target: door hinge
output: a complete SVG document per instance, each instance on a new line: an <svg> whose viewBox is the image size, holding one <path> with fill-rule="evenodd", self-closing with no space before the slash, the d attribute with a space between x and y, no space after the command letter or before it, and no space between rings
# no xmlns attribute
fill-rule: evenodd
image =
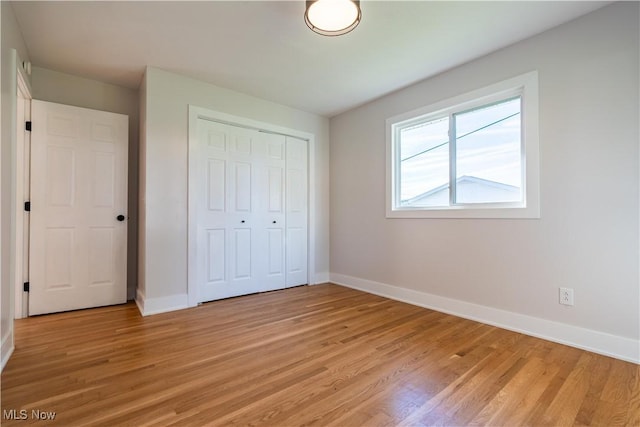
<svg viewBox="0 0 640 427"><path fill-rule="evenodd" d="M31 208L31 206L30 201L26 201L24 204L24 209L26 212L30 212Z"/></svg>
<svg viewBox="0 0 640 427"><path fill-rule="evenodd" d="M24 282L23 287L23 291L25 292L29 292L30 288L30 286L29 282Z"/></svg>
<svg viewBox="0 0 640 427"><path fill-rule="evenodd" d="M30 121L26 121L25 124L25 130L27 131L31 131L32 129L32 122Z"/></svg>

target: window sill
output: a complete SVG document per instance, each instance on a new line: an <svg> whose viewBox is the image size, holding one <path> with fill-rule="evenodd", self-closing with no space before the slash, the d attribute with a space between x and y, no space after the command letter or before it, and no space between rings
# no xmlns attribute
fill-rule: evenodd
<svg viewBox="0 0 640 427"><path fill-rule="evenodd" d="M537 207L515 207L511 208L497 207L479 207L475 208L463 207L458 208L452 207L445 207L441 208L431 208L419 209L415 208L397 209L388 209L385 217L389 219L402 218L433 219L540 219L540 209Z"/></svg>

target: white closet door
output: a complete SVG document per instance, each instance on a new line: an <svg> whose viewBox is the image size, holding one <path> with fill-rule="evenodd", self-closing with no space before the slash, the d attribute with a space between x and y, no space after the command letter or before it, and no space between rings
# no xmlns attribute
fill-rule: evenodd
<svg viewBox="0 0 640 427"><path fill-rule="evenodd" d="M285 161L286 145L284 136L265 133L260 133L262 142L258 165L259 182L257 195L259 199L258 208L260 213L262 245L260 249L260 256L265 261L259 264L262 269L259 273L259 278L263 291L285 288L285 278L286 274L285 263Z"/></svg>
<svg viewBox="0 0 640 427"><path fill-rule="evenodd" d="M277 289L307 283L307 142L297 139L202 119L197 119L197 155L190 157L195 160L195 166L196 220L196 280L200 302Z"/></svg>
<svg viewBox="0 0 640 427"><path fill-rule="evenodd" d="M308 284L307 264L308 252L308 245L307 241L308 231L308 142L292 137L286 137L286 248L287 260L286 287Z"/></svg>
<svg viewBox="0 0 640 427"><path fill-rule="evenodd" d="M31 205L29 314L33 315L122 303L126 302L127 184L128 116L34 100L32 104Z"/></svg>
<svg viewBox="0 0 640 427"><path fill-rule="evenodd" d="M198 119L199 163L199 179L197 244L199 296L200 301L207 301L262 291L259 283L256 279L260 264L263 260L259 255L259 217L256 210L256 186L260 183L255 164L259 143L259 132Z"/></svg>

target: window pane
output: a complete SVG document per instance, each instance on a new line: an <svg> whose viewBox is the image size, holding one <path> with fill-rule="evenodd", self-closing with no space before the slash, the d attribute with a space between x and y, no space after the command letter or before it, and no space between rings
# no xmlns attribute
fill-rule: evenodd
<svg viewBox="0 0 640 427"><path fill-rule="evenodd" d="M454 115L456 136L456 203L483 203L516 202L522 201L521 108L521 98L517 98Z"/></svg>
<svg viewBox="0 0 640 427"><path fill-rule="evenodd" d="M401 129L400 134L399 148L400 206L424 207L449 206L449 146L448 139L449 119L443 118Z"/></svg>

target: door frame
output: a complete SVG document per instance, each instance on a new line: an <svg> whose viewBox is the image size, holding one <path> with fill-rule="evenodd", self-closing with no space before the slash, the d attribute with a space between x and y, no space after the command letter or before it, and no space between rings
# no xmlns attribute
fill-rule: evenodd
<svg viewBox="0 0 640 427"><path fill-rule="evenodd" d="M187 284L188 306L193 307L199 304L198 286L196 282L197 272L197 221L196 188L195 183L197 179L196 168L190 166L196 164L198 140L197 125L199 119L209 120L229 125L265 131L306 140L308 144L308 167L307 252L307 284L315 284L315 249L313 244L315 240L316 218L315 212L316 200L315 151L315 135L310 133L267 123L191 105L189 105L188 140L188 228L187 257L188 261L187 272Z"/></svg>
<svg viewBox="0 0 640 427"><path fill-rule="evenodd" d="M30 64L22 62L14 50L16 65L16 96L12 103L12 109L15 115L13 119L15 126L15 139L12 137L12 193L11 242L10 279L14 286L14 298L15 302L14 315L15 319L23 318L28 316L28 292L23 291L24 282L28 281L28 264L29 260L28 247L29 219L24 210L24 203L27 199L30 189L30 169L25 167L25 161L30 161L30 132L25 130L24 122L31 120L31 108L32 92L26 68L30 68ZM22 124L17 122L23 116ZM23 108L22 115L19 109Z"/></svg>

